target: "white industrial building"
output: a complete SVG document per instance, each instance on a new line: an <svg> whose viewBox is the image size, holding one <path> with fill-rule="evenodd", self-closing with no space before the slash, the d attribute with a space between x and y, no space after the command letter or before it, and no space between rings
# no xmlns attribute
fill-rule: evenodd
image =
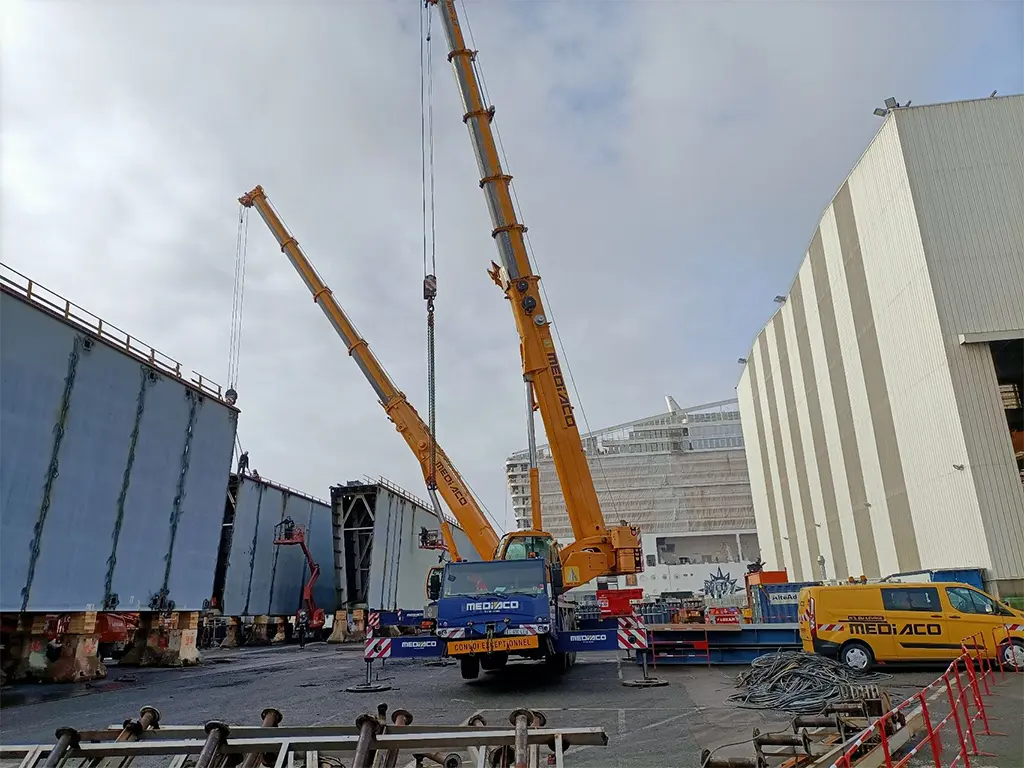
<svg viewBox="0 0 1024 768"><path fill-rule="evenodd" d="M742 589L745 564L758 558L759 551L736 399L680 408L672 397L667 397L668 412L583 435L583 442L603 513L608 522L623 520L639 527L647 564L637 583L650 595L668 591L704 591L708 583L719 589L725 582ZM549 446L537 447L543 527L564 543L574 537ZM506 471L517 527L530 528L531 516L528 451L520 451L506 461Z"/></svg>
<svg viewBox="0 0 1024 768"><path fill-rule="evenodd" d="M759 541L768 566L785 566L794 580L817 578L819 556L824 557L829 577L878 576L938 567L985 567L989 588L1003 596L1024 595L1024 489L1020 467L1024 452L1021 393L1024 388L1024 96L1013 96L889 110L878 133L821 218L791 288L747 355L738 391Z"/></svg>

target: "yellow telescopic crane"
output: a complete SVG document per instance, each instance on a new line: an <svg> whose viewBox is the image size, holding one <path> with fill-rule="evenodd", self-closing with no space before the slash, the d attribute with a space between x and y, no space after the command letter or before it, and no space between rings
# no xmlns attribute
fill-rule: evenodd
<svg viewBox="0 0 1024 768"><path fill-rule="evenodd" d="M464 106L463 122L468 127L492 224L492 232L502 265L493 264L489 273L509 301L520 337L524 379L528 389L528 402L535 400L543 420L575 540L559 551L566 587L577 586L597 577L634 574L644 570L639 530L624 523L609 528L605 523L559 360L539 289L539 276L533 272L524 237L526 227L517 220L510 189L511 177L503 170L491 124L495 109L485 104L474 65L476 53L468 48L458 18L454 0L427 0L428 4L437 5L448 46L448 60L452 64ZM535 464L535 451L531 451L531 464ZM536 493L535 481L531 483L531 493Z"/></svg>
<svg viewBox="0 0 1024 768"><path fill-rule="evenodd" d="M262 187L258 186L238 199L241 204L257 210L313 296L374 390L383 408L416 457L429 484L432 439L429 428L403 394L395 385L327 287L271 205ZM435 445L437 487L448 507L465 532L480 558L487 561L494 558L499 539L468 486L441 448ZM461 559L452 533L433 489L428 487L445 543L453 560Z"/></svg>

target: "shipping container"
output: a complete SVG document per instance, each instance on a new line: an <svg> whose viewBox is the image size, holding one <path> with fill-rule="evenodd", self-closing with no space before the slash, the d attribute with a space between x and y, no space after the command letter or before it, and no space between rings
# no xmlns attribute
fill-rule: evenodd
<svg viewBox="0 0 1024 768"><path fill-rule="evenodd" d="M183 371L180 364L7 267L0 264L0 410L4 447L0 457L0 612L64 612L111 609L135 611L161 606L197 611L211 595L223 506L225 479L229 473L238 411L223 399L219 388L203 377Z"/></svg>
<svg viewBox="0 0 1024 768"><path fill-rule="evenodd" d="M798 597L800 590L805 587L816 586L820 582L796 582L794 583L771 583L751 585L752 601L751 607L753 623L757 624L766 623L798 623Z"/></svg>
<svg viewBox="0 0 1024 768"><path fill-rule="evenodd" d="M889 575L886 580L896 581L905 583L918 581L925 582L962 583L971 585L985 592L984 577L984 569L978 568L960 568L956 569L934 569Z"/></svg>
<svg viewBox="0 0 1024 768"><path fill-rule="evenodd" d="M345 597L345 607L367 607L373 610L408 611L422 609L425 602L425 580L429 568L439 562L439 551L419 548L420 529L439 530L439 522L427 503L380 477L376 480L352 481L344 485L330 487L335 535L335 560ZM463 557L475 559L476 553L463 530L451 521L456 545Z"/></svg>
<svg viewBox="0 0 1024 768"><path fill-rule="evenodd" d="M302 605L302 590L311 575L301 546L274 544L281 531L278 526L287 518L306 529L307 547L321 572L312 592L316 605L331 615L338 606L331 507L327 502L263 478L258 479L245 475L232 477L229 486L229 506L233 504L233 517L229 514L225 522L232 532L223 539L228 549L221 552L224 565L223 589L218 601L225 615L236 616L263 615L281 617L292 616Z"/></svg>

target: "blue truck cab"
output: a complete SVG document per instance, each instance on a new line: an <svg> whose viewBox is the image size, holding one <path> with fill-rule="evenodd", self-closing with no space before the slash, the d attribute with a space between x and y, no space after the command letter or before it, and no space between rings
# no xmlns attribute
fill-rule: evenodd
<svg viewBox="0 0 1024 768"><path fill-rule="evenodd" d="M503 668L511 657L545 661L554 671L563 672L573 663L575 654L559 652L556 647L559 634L575 628L575 606L562 595L561 567L556 555L550 549L550 537L523 537L510 546L505 559L482 562L454 562L445 565L440 584L436 590L436 636L444 642L446 655L459 659L463 678L469 680L477 678L481 669L491 671Z"/></svg>

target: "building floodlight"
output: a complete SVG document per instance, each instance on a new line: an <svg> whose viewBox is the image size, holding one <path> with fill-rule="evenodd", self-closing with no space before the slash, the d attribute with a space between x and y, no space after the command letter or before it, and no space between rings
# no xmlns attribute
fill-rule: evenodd
<svg viewBox="0 0 1024 768"><path fill-rule="evenodd" d="M786 299L786 297L781 295L777 295L773 299L775 303L781 304L785 303Z"/></svg>
<svg viewBox="0 0 1024 768"><path fill-rule="evenodd" d="M881 108L874 108L874 115L881 117L886 117L888 113L888 110Z"/></svg>
<svg viewBox="0 0 1024 768"><path fill-rule="evenodd" d="M745 365L747 363L747 359L742 357L741 357L737 359L737 363Z"/></svg>
<svg viewBox="0 0 1024 768"><path fill-rule="evenodd" d="M894 97L890 97L886 99L884 103L886 108L890 110L900 107L897 101Z"/></svg>
<svg viewBox="0 0 1024 768"><path fill-rule="evenodd" d="M993 90L990 95L989 98L994 98L997 94L997 90Z"/></svg>

